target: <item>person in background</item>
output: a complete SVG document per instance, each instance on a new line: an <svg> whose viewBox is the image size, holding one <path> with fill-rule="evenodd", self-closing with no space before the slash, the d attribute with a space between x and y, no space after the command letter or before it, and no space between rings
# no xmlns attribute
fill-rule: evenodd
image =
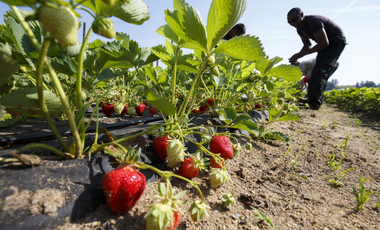
<svg viewBox="0 0 380 230"><path fill-rule="evenodd" d="M297 32L301 39L303 44L303 48L288 59L291 64L295 64L299 58L301 58L306 55L317 52L316 62L311 72L310 78L308 81L308 99L300 100L301 102L308 103L310 108L314 110L318 110L322 104L323 94L328 80L337 68L337 61L344 49L347 43L345 37L341 28L331 20L323 16L317 15L305 15L300 8L296 7L290 10L287 15L287 20L289 24L297 29ZM312 46L310 39L315 41L316 45Z"/></svg>
<svg viewBox="0 0 380 230"><path fill-rule="evenodd" d="M246 29L244 24L243 23L239 23L235 25L223 38L223 40L228 40L236 36L244 35L246 33Z"/></svg>
<svg viewBox="0 0 380 230"><path fill-rule="evenodd" d="M307 89L308 83L308 81L311 75L312 69L313 69L315 65L316 59L314 59L316 58L300 62L297 61L293 64L297 66L298 66L302 73L304 77L302 79L299 83L301 86L301 91L305 91L303 90Z"/></svg>

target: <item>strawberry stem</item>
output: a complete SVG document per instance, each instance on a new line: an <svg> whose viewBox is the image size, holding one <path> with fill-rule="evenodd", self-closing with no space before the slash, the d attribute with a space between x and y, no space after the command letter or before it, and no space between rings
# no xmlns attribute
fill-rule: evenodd
<svg viewBox="0 0 380 230"><path fill-rule="evenodd" d="M67 98L58 78L56 74L49 61L43 57L39 57L45 59L45 64L48 71L51 79L55 87L60 98L66 113L69 123L72 135L76 144L76 157L81 156L83 151L80 144L80 139L74 116L72 112ZM16 6L11 5L10 7L19 21L35 48L37 52L40 52L40 45L33 32L25 21L25 20Z"/></svg>
<svg viewBox="0 0 380 230"><path fill-rule="evenodd" d="M45 58L49 48L50 43L50 39L49 38L43 39L43 40L41 49L39 54L41 58L38 59L36 70L36 86L38 97L39 104L41 109L41 111L49 127L66 152L69 152L69 148L63 139L58 130L52 121L51 117L45 102L42 85L42 76Z"/></svg>
<svg viewBox="0 0 380 230"><path fill-rule="evenodd" d="M66 156L65 155L63 152L56 148L46 144L37 143L34 143L27 145L20 148L17 150L21 152L30 149L37 148L41 148L46 149L62 157Z"/></svg>

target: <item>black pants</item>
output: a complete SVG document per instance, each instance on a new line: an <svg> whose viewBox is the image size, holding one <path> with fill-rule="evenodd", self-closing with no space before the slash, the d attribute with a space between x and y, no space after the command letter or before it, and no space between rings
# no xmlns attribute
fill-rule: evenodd
<svg viewBox="0 0 380 230"><path fill-rule="evenodd" d="M329 46L318 52L315 65L312 71L311 76L308 82L308 91L309 105L314 109L319 109L323 102L323 94L329 78L335 72L338 67L337 61L339 57L343 51L346 45L346 40L344 36L331 40Z"/></svg>

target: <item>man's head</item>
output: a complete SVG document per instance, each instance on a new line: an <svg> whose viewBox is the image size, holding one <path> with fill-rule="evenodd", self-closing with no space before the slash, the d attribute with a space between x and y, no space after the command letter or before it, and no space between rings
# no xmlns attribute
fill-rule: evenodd
<svg viewBox="0 0 380 230"><path fill-rule="evenodd" d="M228 33L228 35L230 39L236 36L244 35L246 33L246 29L244 24L243 23L239 23L235 25Z"/></svg>
<svg viewBox="0 0 380 230"><path fill-rule="evenodd" d="M287 15L287 20L290 25L296 28L298 28L302 26L304 18L304 15L301 9L297 7L295 7L290 10Z"/></svg>

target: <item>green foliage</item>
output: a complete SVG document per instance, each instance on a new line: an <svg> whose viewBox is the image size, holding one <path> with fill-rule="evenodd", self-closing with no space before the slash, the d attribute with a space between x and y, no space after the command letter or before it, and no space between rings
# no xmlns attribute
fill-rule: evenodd
<svg viewBox="0 0 380 230"><path fill-rule="evenodd" d="M341 108L348 110L360 109L361 110L368 110L372 109L380 111L380 88L369 88L363 87L365 88L352 88L341 90L333 90L325 93L326 102L333 104L337 104Z"/></svg>

